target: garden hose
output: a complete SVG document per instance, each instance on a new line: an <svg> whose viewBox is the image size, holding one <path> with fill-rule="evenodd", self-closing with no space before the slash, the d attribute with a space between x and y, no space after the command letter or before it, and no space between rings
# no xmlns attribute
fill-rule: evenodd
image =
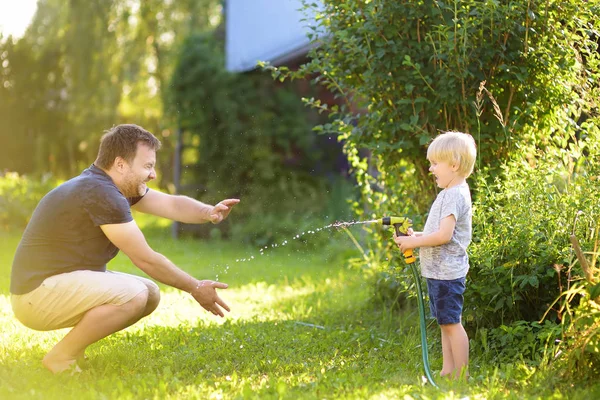
<svg viewBox="0 0 600 400"><path fill-rule="evenodd" d="M428 349L426 331L424 304L419 273L413 262L409 264L412 271L416 286L418 297L417 301L419 310L420 324L421 341L423 364L426 377L433 386L439 389L438 385L437 385L433 379L429 364Z"/></svg>
<svg viewBox="0 0 600 400"><path fill-rule="evenodd" d="M415 282L418 297L417 301L419 310L422 356L424 369L426 377L433 387L440 389L433 378L430 368L429 362L427 338L426 331L425 314L423 297L420 277L419 273L415 265L416 259L411 248L403 253L405 262L410 266ZM394 226L397 236L405 236L412 223L410 219L403 217L384 217L377 221L386 226Z"/></svg>

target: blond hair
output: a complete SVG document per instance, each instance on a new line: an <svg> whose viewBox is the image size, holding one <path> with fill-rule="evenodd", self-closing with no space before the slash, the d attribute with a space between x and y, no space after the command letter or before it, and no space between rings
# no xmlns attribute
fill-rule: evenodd
<svg viewBox="0 0 600 400"><path fill-rule="evenodd" d="M452 165L458 165L458 173L465 178L469 176L473 170L476 157L476 147L475 142L472 136L468 134L460 132L445 132L436 137L429 146L427 152L427 158L429 161L446 162Z"/></svg>

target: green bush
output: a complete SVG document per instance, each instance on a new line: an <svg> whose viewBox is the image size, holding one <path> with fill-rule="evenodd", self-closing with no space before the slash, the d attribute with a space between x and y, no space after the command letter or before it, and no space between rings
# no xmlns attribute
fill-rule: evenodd
<svg viewBox="0 0 600 400"><path fill-rule="evenodd" d="M42 197L56 186L58 182L49 175L44 175L39 180L12 172L7 172L0 175L0 229L7 231L14 229L23 229L28 222L35 208Z"/></svg>
<svg viewBox="0 0 600 400"><path fill-rule="evenodd" d="M560 325L547 320L542 323L535 321L530 322L521 320L508 325L502 325L492 329L480 328L474 336L474 351L481 355L482 359L493 360L498 363L509 363L519 360L531 365L538 365L551 359L556 355L556 340L561 337L562 329Z"/></svg>
<svg viewBox="0 0 600 400"><path fill-rule="evenodd" d="M330 108L316 99L306 99L307 103L321 110L331 109L331 122L316 129L338 133L355 171L362 196L356 213L379 213L383 211L425 213L435 195L435 185L429 175L423 148L441 130L459 130L471 133L477 141L479 152L476 172L487 166L492 176L505 159L520 148L521 144L535 142L541 150L569 138L576 128L573 120L594 107L595 101L591 91L596 87L599 69L596 38L600 23L592 6L575 0L538 2L523 1L501 2L472 0L447 2L437 1L414 2L353 0L344 2L325 0L322 10L316 9L317 23L312 36L318 45L310 52L311 60L299 70L291 73L283 68L270 68L276 78L312 76L315 82L335 92L342 101L343 106ZM487 80L488 96L481 96L480 83Z"/></svg>
<svg viewBox="0 0 600 400"><path fill-rule="evenodd" d="M474 235L465 316L469 329L486 329L494 344L487 347L495 352L515 345L522 354L539 354L539 346L526 349L529 336L551 335L560 316L555 311L548 314L548 326L533 325L568 285L566 275L578 274L568 240L575 214L581 210L588 223L598 217L598 170L594 163L597 158L599 77L598 36L600 29L596 3L552 0L544 2L444 1L406 2L380 0L368 2L324 0L322 10L314 9L318 22L313 34L316 44L309 61L297 72L269 67L276 78L312 75L315 82L335 91L345 104L331 108L316 99L305 99L308 104L320 110L330 110L331 121L316 128L323 132L335 132L342 141L358 181L361 198L354 205L356 215L362 218L390 214L412 215L420 228L437 190L428 173L425 145L442 130L459 130L473 134L479 148L474 177L469 180L474 198ZM375 242L365 253L365 267L381 271L394 248L388 237L372 232ZM397 289L411 291L410 272L399 267ZM581 224L576 232L589 247L589 231ZM383 286L396 285L384 277Z"/></svg>
<svg viewBox="0 0 600 400"><path fill-rule="evenodd" d="M600 168L595 161L599 155L598 136L597 131L585 140L571 142L569 148L526 157L517 157L506 165L503 175L488 184L485 174L478 174L477 199L474 205L474 240L470 248L469 299L465 315L476 327L492 327L521 320L533 321L540 320L548 307L568 285L573 276L583 276L578 266L570 267L575 257L569 240L576 215L582 214L574 231L585 247L590 245L590 224L600 218L600 183L597 178L600 174ZM552 313L549 318L556 320L556 313Z"/></svg>
<svg viewBox="0 0 600 400"><path fill-rule="evenodd" d="M336 143L311 131L310 120L317 121L316 113L306 109L298 97L291 83L274 83L268 74L258 71L241 74L233 74L225 71L222 44L211 35L193 35L185 41L177 67L173 75L170 96L167 102L169 112L183 129L185 142L183 185L192 185L198 188L194 195L203 201L213 203L227 197L238 197L243 201L236 208L236 222L229 231L236 239L263 245L292 235L312 224L325 225L319 219L333 219L350 215L347 198L339 198L349 193L349 183L335 177L340 174L337 164L341 151Z"/></svg>
<svg viewBox="0 0 600 400"><path fill-rule="evenodd" d="M600 376L600 297L600 278L596 269L593 282L584 281L576 283L569 291L564 292L560 302L561 306L560 310L565 313L563 327L562 342L560 347L566 355L562 358L563 374L569 378L577 377L581 380L582 377L596 379ZM579 298L579 303L574 306L571 304L574 298Z"/></svg>

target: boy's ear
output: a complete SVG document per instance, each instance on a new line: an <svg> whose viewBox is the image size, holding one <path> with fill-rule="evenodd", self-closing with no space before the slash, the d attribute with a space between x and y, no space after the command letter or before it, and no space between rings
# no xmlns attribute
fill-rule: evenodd
<svg viewBox="0 0 600 400"><path fill-rule="evenodd" d="M451 166L451 168L453 172L457 172L459 170L460 166L458 163L453 163Z"/></svg>

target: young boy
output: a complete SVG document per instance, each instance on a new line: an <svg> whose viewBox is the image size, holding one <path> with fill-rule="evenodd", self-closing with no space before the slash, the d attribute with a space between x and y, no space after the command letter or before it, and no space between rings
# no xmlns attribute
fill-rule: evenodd
<svg viewBox="0 0 600 400"><path fill-rule="evenodd" d="M409 232L409 236L393 237L402 252L409 249L420 248L420 260L422 276L426 278L430 301L431 311L441 328L443 365L440 375L456 379L462 375L466 378L468 374L469 341L461 321L465 277L469 269L468 256L466 250L471 241L472 233L472 212L470 191L465 179L472 173L476 156L475 140L468 134L457 132L447 132L436 137L428 148L427 157L431 165L429 170L435 177L437 184L442 190L437 196L431 207L423 232Z"/></svg>

